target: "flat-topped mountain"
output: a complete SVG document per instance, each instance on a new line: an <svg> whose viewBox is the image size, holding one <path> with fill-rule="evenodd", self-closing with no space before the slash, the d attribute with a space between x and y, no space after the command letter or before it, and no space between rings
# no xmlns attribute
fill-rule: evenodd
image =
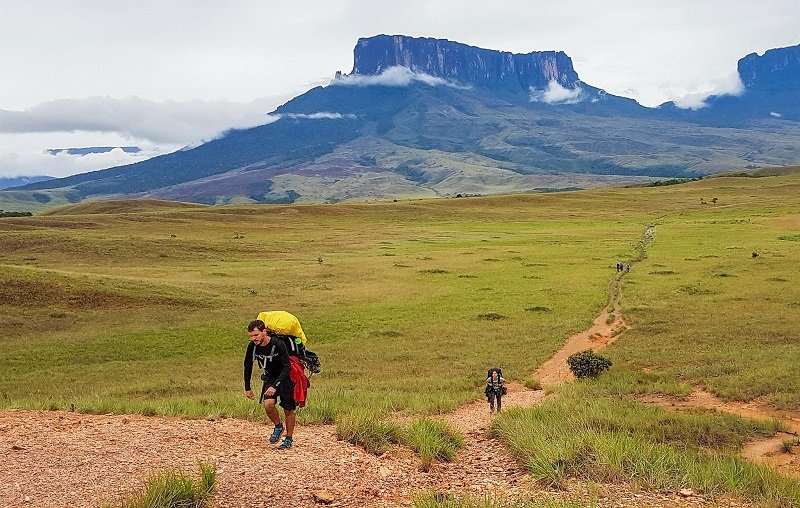
<svg viewBox="0 0 800 508"><path fill-rule="evenodd" d="M739 77L743 85L742 93L735 95L713 96L705 100L706 106L696 111L678 110L672 102L661 106L664 111L692 120L708 124L727 125L738 125L760 120L783 120L800 121L800 45L768 50L762 55L752 53L739 60L737 67Z"/></svg>
<svg viewBox="0 0 800 508"><path fill-rule="evenodd" d="M231 131L212 142L134 164L29 185L0 195L0 200L17 199L47 207L48 196L54 203L112 196L145 197L207 203L255 202L272 203L544 191L627 184L665 178L690 177L751 167L797 164L800 160L800 123L778 101L797 96L794 77L796 47L767 53L762 57L747 56L740 64L747 88L743 96L711 98L709 107L693 112L668 106L651 109L582 82L566 53L548 51L519 54L483 49L444 40L381 35L357 41L352 74L338 76L327 86L314 88L274 110L260 127ZM747 123L748 111L758 123Z"/></svg>
<svg viewBox="0 0 800 508"><path fill-rule="evenodd" d="M574 88L579 80L573 66L571 58L561 51L546 51L516 54L479 48L447 40L428 38L414 38L401 35L380 35L374 37L358 39L354 52L353 75L377 75L393 66L402 66L416 73L422 73L464 85L493 89L524 90L546 88L552 80L566 88Z"/></svg>

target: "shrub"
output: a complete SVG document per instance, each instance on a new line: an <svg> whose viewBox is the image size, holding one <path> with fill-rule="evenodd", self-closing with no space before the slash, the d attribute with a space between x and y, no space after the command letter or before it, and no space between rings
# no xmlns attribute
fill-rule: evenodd
<svg viewBox="0 0 800 508"><path fill-rule="evenodd" d="M596 354L590 349L573 354L567 358L567 362L572 372L576 378L580 379L589 377L594 378L612 366L611 360Z"/></svg>

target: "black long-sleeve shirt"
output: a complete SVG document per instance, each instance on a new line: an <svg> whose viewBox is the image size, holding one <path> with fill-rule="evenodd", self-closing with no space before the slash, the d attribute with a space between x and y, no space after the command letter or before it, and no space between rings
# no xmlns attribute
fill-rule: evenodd
<svg viewBox="0 0 800 508"><path fill-rule="evenodd" d="M285 345L279 340L272 337L268 343L264 345L258 346L251 341L247 347L244 359L244 383L245 391L251 390L251 382L252 370L254 361L258 363L259 367L265 372L266 376L265 383L277 389L282 382L289 382L290 362L288 352Z"/></svg>

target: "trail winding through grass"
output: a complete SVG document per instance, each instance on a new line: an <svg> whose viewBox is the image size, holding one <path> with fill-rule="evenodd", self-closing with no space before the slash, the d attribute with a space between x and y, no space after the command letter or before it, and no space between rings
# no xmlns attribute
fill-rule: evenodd
<svg viewBox="0 0 800 508"><path fill-rule="evenodd" d="M300 426L295 433L296 447L287 453L279 451L265 442L270 429L263 423L231 419L211 421L132 415L94 415L54 411L0 411L0 498L8 507L95 507L102 501L115 501L137 489L153 471L172 467L194 472L198 459L216 465L219 479L216 500L220 507L319 507L318 495L323 489L333 497L332 506L389 507L411 506L414 494L427 489L463 495L495 494L509 498L553 495L532 482L504 445L489 435L492 415L483 399L459 408L441 418L464 434L466 444L453 463L436 463L427 471L420 471L420 460L409 450L399 446L378 457L336 438L335 426ZM624 273L616 273L609 282L609 301L589 328L570 336L562 347L533 374L545 388L573 379L565 363L567 356L583 349L602 350L627 329L619 304ZM634 493L624 485L603 485L604 500L597 506L684 506L686 501L676 493ZM545 390L531 390L518 383L510 383L502 407L531 407L545 399ZM572 482L563 496L586 499L589 495L584 484ZM646 232L644 244L652 240L652 225ZM717 410L729 410L730 403L718 404ZM705 503L695 498L693 505Z"/></svg>

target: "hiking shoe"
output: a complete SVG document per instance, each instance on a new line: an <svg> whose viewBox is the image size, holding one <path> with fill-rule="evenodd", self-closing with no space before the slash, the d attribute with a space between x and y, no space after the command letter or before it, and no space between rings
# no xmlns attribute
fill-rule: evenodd
<svg viewBox="0 0 800 508"><path fill-rule="evenodd" d="M269 443L273 444L277 443L280 437L284 430L284 426L281 424L275 426L273 431L269 439Z"/></svg>
<svg viewBox="0 0 800 508"><path fill-rule="evenodd" d="M290 436L286 436L283 441L278 447L278 449L288 449L292 447L293 443L293 438Z"/></svg>

